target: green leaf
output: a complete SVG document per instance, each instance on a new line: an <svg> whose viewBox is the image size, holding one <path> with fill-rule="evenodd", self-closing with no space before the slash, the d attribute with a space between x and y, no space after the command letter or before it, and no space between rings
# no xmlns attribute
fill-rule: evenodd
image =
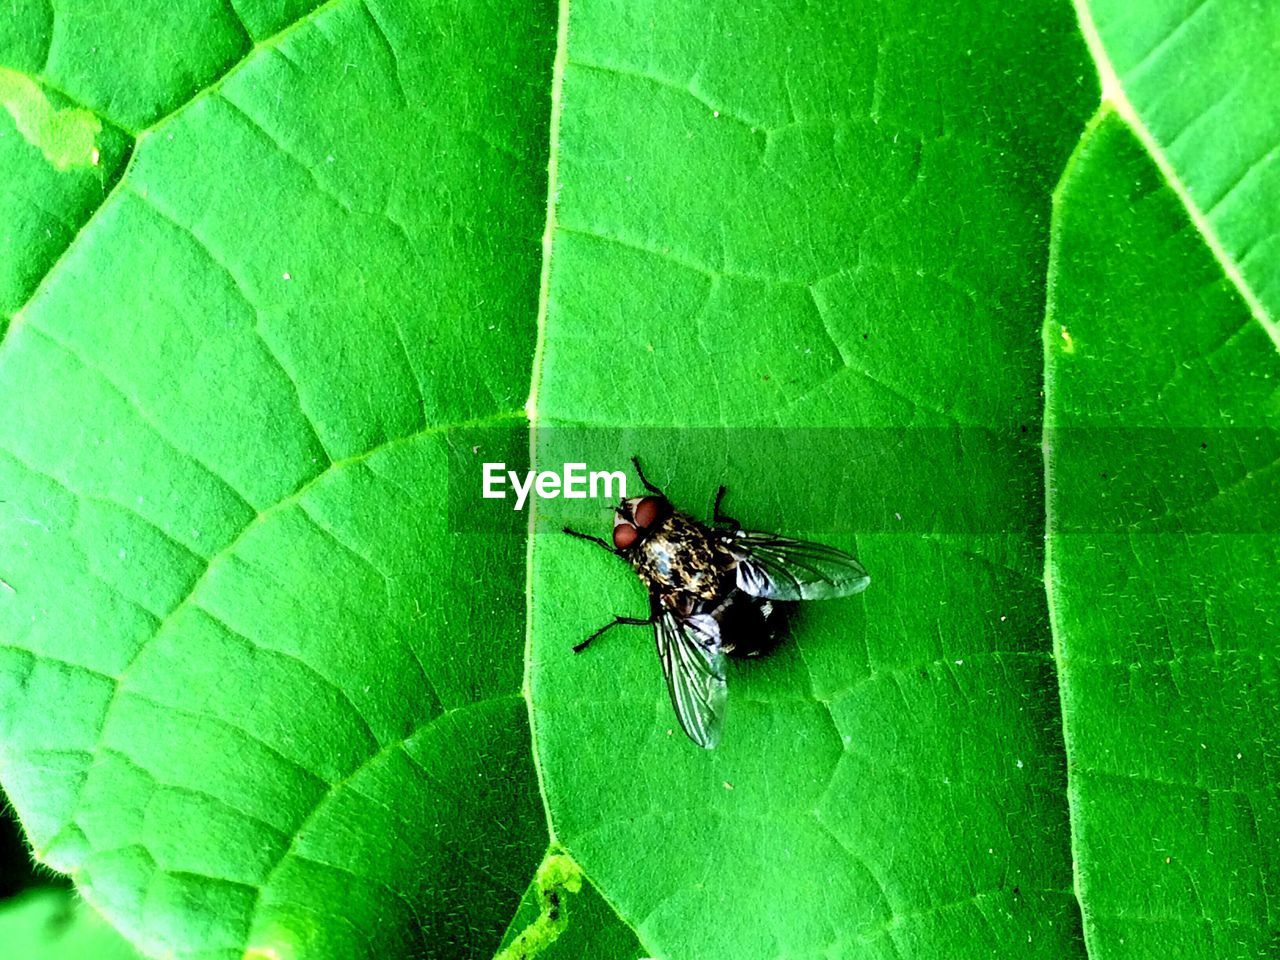
<svg viewBox="0 0 1280 960"><path fill-rule="evenodd" d="M1280 948L1280 929L1269 905L1280 892L1280 795L1275 774L1280 667L1274 644L1277 579L1275 476L1280 457L1280 357L1200 237L1190 230L1177 197L1124 124L1108 111L1083 139L1058 191L1049 318L1045 326L1050 554L1047 570L1070 768L1073 847L1087 943L1093 957L1180 956L1262 957ZM1121 497L1100 492L1119 484Z"/></svg>
<svg viewBox="0 0 1280 960"><path fill-rule="evenodd" d="M0 405L0 774L35 848L147 956L234 960L511 956L708 958L1258 956L1277 948L1274 597L1274 416L1275 173L1266 53L1278 32L1219 1L1129 15L1118 5L692 2L449 4L426 0L17 1L0 29L0 68L20 109L0 111ZM804 606L789 642L768 658L730 666L729 722L717 750L700 751L679 734L648 633L613 631L580 657L570 647L615 614L643 612L644 592L626 567L558 527L608 531L601 504L538 503L530 516L478 505L480 463L545 464L584 460L613 470L634 452L679 505L703 516L718 483L743 522L854 549L873 575L865 595ZM95 130L98 166L59 166L48 120ZM1176 83L1156 32L1180 21ZM1252 64L1238 96L1223 86L1231 58ZM1184 431L1210 431L1208 457L1183 449Z"/></svg>

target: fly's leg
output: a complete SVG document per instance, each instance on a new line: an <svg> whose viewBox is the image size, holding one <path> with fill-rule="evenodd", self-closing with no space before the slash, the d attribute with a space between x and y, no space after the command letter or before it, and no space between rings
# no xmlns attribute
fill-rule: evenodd
<svg viewBox="0 0 1280 960"><path fill-rule="evenodd" d="M644 618L617 616L609 623L594 632L582 641L572 647L575 653L580 653L595 639L614 627L624 625L651 625L655 622L654 617ZM620 552L601 538L565 527L562 531L572 536L595 544L615 555Z"/></svg>
<svg viewBox="0 0 1280 960"><path fill-rule="evenodd" d="M665 498L665 494L648 480L641 467L637 456L632 455L631 460L633 465L643 485L648 492Z"/></svg>
<svg viewBox="0 0 1280 960"><path fill-rule="evenodd" d="M564 526L563 532L576 538L590 542L597 545L611 553L617 552L611 545L601 538L596 536L580 532Z"/></svg>
<svg viewBox="0 0 1280 960"><path fill-rule="evenodd" d="M653 625L653 618L641 618L617 616L614 620L597 630L572 648L575 653L580 653L595 639L614 627L622 625Z"/></svg>
<svg viewBox="0 0 1280 960"><path fill-rule="evenodd" d="M740 530L741 526L737 520L722 513L720 508L724 496L726 492L726 487L722 484L718 490L715 499L713 509L713 522L717 524L726 524Z"/></svg>

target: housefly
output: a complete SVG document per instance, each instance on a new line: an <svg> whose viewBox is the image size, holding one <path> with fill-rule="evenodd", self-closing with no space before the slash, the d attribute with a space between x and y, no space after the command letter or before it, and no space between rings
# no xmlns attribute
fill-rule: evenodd
<svg viewBox="0 0 1280 960"><path fill-rule="evenodd" d="M579 653L598 636L619 625L653 625L658 653L676 716L687 735L700 746L711 749L719 740L726 702L725 655L753 656L775 644L785 623L787 605L796 601L842 597L863 591L870 581L867 572L855 558L829 546L748 530L719 510L726 489L721 485L715 498L712 527L676 510L666 496L646 478L636 457L631 459L648 495L625 499L616 507L611 544L601 538L566 528L565 533L595 543L629 562L649 591L649 617L618 616L574 647Z"/></svg>

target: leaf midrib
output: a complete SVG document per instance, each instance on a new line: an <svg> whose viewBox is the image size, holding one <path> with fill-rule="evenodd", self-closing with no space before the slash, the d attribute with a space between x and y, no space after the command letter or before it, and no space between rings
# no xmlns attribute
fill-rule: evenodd
<svg viewBox="0 0 1280 960"><path fill-rule="evenodd" d="M563 82L568 59L569 13L571 0L557 0L556 50L552 66L552 79L549 110L546 216L541 241L542 256L530 388L525 408L529 429L528 461L530 469L535 469L537 449L538 401L545 355L550 296L553 244L556 231L556 207L558 196L558 169ZM526 534L525 579L525 639L522 690L528 713L531 759L545 816L550 848L570 856L558 839L552 817L538 745L537 720L531 689L533 626L533 556L538 500L535 496L528 504L528 522ZM620 922L630 929L647 954L654 953L644 941L635 925L626 919L609 894L583 870L583 876L594 888Z"/></svg>
<svg viewBox="0 0 1280 960"><path fill-rule="evenodd" d="M1053 560L1054 502L1052 494L1053 448L1051 441L1054 382L1051 368L1054 345L1054 296L1059 264L1062 187L1068 179L1080 153L1095 128L1112 113L1104 101L1085 125L1052 193L1049 229L1049 248L1046 266L1044 322L1041 331L1043 359L1041 436L1043 498L1045 515L1044 556L1044 582L1052 658L1057 682L1057 691L1064 758L1065 797L1068 817L1068 839L1072 877L1072 890L1079 914L1083 949L1086 959L1094 955L1081 875L1081 851L1079 847L1079 798L1074 779L1073 748L1068 706L1069 692L1065 679L1065 660L1054 586L1055 581Z"/></svg>
<svg viewBox="0 0 1280 960"><path fill-rule="evenodd" d="M1193 226L1254 317L1276 346L1280 350L1280 328L1242 273L1239 266L1225 248L1215 229L1197 203L1153 134L1132 103L1103 43L1090 7L1090 0L1072 0L1076 9L1082 36L1098 71L1102 94L1102 105L1109 105L1136 137L1157 168L1165 182L1182 204ZM1194 11L1180 26L1195 15Z"/></svg>
<svg viewBox="0 0 1280 960"><path fill-rule="evenodd" d="M552 68L547 176L546 216L541 244L542 252L539 295L535 326L535 343L529 395L525 405L525 413L529 426L528 466L533 470L536 459L538 393L541 381L550 295L551 252L554 234L562 86L567 58L567 41L569 17L569 0L558 0L556 47ZM546 820L549 842L557 845L537 744L536 719L531 691L533 601L532 580L534 533L537 521L537 496L528 502L528 523L526 533L525 580L525 636L522 693L527 706L531 741L531 755Z"/></svg>

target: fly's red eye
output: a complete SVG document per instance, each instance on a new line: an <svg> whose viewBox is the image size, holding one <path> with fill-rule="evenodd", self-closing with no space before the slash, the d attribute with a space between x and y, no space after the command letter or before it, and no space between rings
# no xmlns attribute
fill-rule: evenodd
<svg viewBox="0 0 1280 960"><path fill-rule="evenodd" d="M638 534L636 527L628 523L621 523L614 526L613 539L614 544L617 549L624 550L633 545L637 538Z"/></svg>
<svg viewBox="0 0 1280 960"><path fill-rule="evenodd" d="M634 511L634 518L637 526L642 529L647 529L658 519L661 513L661 503L657 497L646 497L639 502Z"/></svg>

